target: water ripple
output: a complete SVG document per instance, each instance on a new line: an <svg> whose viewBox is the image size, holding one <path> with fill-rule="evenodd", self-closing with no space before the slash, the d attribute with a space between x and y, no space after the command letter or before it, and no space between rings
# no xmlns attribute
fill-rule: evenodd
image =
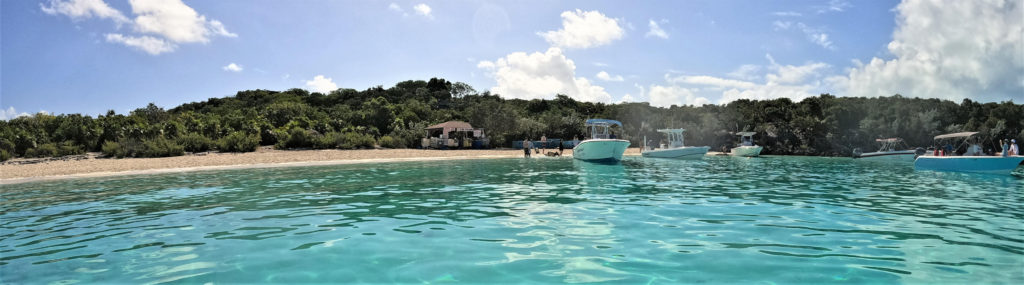
<svg viewBox="0 0 1024 285"><path fill-rule="evenodd" d="M1001 177L912 171L911 166L865 164L848 159L779 157L748 159L709 157L699 162L630 158L619 164L593 164L565 159L511 159L238 170L41 182L0 186L0 283L246 283L593 283L936 283L1024 283L1024 220L1022 175Z"/></svg>

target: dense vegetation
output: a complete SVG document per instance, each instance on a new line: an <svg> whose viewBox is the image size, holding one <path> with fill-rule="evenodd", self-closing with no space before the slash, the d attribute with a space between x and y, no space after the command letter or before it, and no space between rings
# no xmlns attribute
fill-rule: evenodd
<svg viewBox="0 0 1024 285"><path fill-rule="evenodd" d="M184 104L167 110L152 104L123 115L110 111L95 118L78 114L39 114L0 121L0 161L15 157L48 157L99 151L111 157L157 157L212 150L231 152L253 151L261 145L271 145L279 149L333 148L348 149L378 146L396 148L417 147L427 125L459 119L486 130L492 146L507 147L515 140L541 137L570 139L585 137L583 123L588 118L620 119L624 125L618 135L639 145L644 136L657 140L659 128L686 128L686 145L709 145L714 150L735 144L734 131L757 131L757 144L766 146L765 154L832 155L849 155L854 148L873 149L875 138L902 137L912 146L929 146L936 134L964 131L980 131L987 137L1024 139L1024 106L1010 102L982 104L966 99L959 103L935 99L906 98L901 96L866 98L837 97L826 94L796 102L786 99L760 101L740 100L724 105L653 107L646 103L607 104L579 102L561 94L552 100L533 100L505 99L487 92L479 93L467 84L434 78L428 81L403 81L388 89L378 86L366 90L340 89L325 94L293 89L282 92L263 90L240 91L234 96ZM997 149L993 141L985 141L985 149Z"/></svg>

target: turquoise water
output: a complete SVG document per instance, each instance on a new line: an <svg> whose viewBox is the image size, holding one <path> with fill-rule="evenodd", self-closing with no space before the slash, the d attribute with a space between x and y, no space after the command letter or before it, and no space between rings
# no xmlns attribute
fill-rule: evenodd
<svg viewBox="0 0 1024 285"><path fill-rule="evenodd" d="M701 161L676 161L629 157L618 165L594 164L567 159L502 159L237 170L0 185L0 283L383 283L552 283L601 282L614 283L875 284L898 283L1024 283L1024 170L1005 176L915 171L911 165L872 164L837 158L773 157L750 159L711 156Z"/></svg>

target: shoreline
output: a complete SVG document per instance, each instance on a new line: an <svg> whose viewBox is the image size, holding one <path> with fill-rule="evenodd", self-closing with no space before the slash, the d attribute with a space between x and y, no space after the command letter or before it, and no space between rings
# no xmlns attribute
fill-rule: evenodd
<svg viewBox="0 0 1024 285"><path fill-rule="evenodd" d="M399 162L515 158L523 157L522 149L448 150L399 149L331 150L275 150L268 147L262 147L255 152L243 153L221 153L217 152L189 154L183 156L156 158L99 158L96 153L71 158L49 159L21 159L8 161L0 165L0 185L5 185L44 181L87 178L175 173L221 170L338 165ZM625 155L639 155L639 148L628 148ZM573 151L565 150L562 157L571 157ZM534 158L545 156L538 154L534 154Z"/></svg>

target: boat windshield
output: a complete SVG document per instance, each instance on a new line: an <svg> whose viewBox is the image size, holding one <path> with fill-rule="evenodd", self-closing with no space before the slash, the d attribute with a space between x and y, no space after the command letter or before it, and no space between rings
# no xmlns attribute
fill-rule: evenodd
<svg viewBox="0 0 1024 285"><path fill-rule="evenodd" d="M901 138L888 138L886 139L876 139L876 142L880 142L881 146L878 152L883 152L896 151L900 146L903 142Z"/></svg>
<svg viewBox="0 0 1024 285"><path fill-rule="evenodd" d="M683 146L684 139L683 134L685 131L685 129L661 129L657 131L663 133L664 133L669 143L668 146L670 148L678 148Z"/></svg>
<svg viewBox="0 0 1024 285"><path fill-rule="evenodd" d="M600 119L587 119L585 126L589 128L591 135L591 139L614 139L615 137L610 130L611 126L617 125L621 127L622 123L614 120Z"/></svg>
<svg viewBox="0 0 1024 285"><path fill-rule="evenodd" d="M736 133L741 136L741 146L754 146L754 144L752 136L757 133L753 132L739 132L741 133Z"/></svg>

